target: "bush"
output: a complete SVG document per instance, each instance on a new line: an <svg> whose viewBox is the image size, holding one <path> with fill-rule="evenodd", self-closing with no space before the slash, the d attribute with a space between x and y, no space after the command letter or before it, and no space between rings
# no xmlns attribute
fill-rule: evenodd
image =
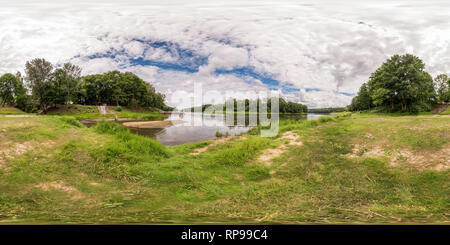
<svg viewBox="0 0 450 245"><path fill-rule="evenodd" d="M221 132L217 131L216 132L216 137L222 137L223 135Z"/></svg>
<svg viewBox="0 0 450 245"><path fill-rule="evenodd" d="M60 117L58 118L66 124L74 126L79 128L84 126L83 125L83 124L78 121L78 120L73 117Z"/></svg>
<svg viewBox="0 0 450 245"><path fill-rule="evenodd" d="M165 157L169 156L169 152L164 145L157 141L146 137L132 134L127 128L123 126L113 122L107 122L103 121L98 123L94 128L96 132L104 134L108 134L116 136L121 142L120 143L126 145L128 150L134 152L134 153L145 154L156 156L161 156Z"/></svg>
<svg viewBox="0 0 450 245"><path fill-rule="evenodd" d="M122 111L122 107L120 106L118 106L113 109L116 111L121 112Z"/></svg>
<svg viewBox="0 0 450 245"><path fill-rule="evenodd" d="M323 116L321 117L317 120L321 123L329 122L330 121L334 121L335 119L331 117L327 116Z"/></svg>
<svg viewBox="0 0 450 245"><path fill-rule="evenodd" d="M102 122L97 123L94 129L96 132L104 134L110 134L112 135L120 133L129 133L129 129L128 129L125 127L118 124L104 121L100 121Z"/></svg>

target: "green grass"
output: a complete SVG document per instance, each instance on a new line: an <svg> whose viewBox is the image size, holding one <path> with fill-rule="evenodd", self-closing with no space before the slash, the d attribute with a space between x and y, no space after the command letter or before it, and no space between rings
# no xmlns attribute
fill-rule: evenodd
<svg viewBox="0 0 450 245"><path fill-rule="evenodd" d="M176 146L163 146L157 141L129 133L128 129L114 123L102 122L91 128L83 127L74 117L42 116L31 118L0 118L0 223L49 224L174 223L320 223L448 223L450 206L450 170L417 169L409 163L411 156L397 155L399 166L391 166L390 157L403 150L432 159L450 146L450 118L429 116L382 116L370 114L339 113L337 117L324 117L314 121L284 120L280 122L280 134L290 130L300 136L303 146L287 146L281 156L274 158L271 165L258 162L259 155L282 145L280 138L262 138L257 135L258 128L254 129L244 138L235 138L217 145L198 155L189 154L195 149L207 146L209 142L192 143ZM384 150L385 156L369 155L377 147ZM356 145L362 146L355 157L349 157ZM22 153L14 153L21 145Z"/></svg>
<svg viewBox="0 0 450 245"><path fill-rule="evenodd" d="M24 112L17 108L8 106L0 106L0 115L19 115L28 114Z"/></svg>

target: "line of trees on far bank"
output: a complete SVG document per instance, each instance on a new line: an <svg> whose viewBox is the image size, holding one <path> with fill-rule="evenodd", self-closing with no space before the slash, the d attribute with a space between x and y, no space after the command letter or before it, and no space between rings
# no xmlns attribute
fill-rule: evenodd
<svg viewBox="0 0 450 245"><path fill-rule="evenodd" d="M204 112L207 110L213 112L226 112L227 109L225 104L229 103L233 105L233 112L250 112L252 102L256 107L256 112L260 113L259 112L261 102L264 103L264 106L267 106L267 110L263 113L271 112L271 99L269 99L265 102L263 102L259 99L255 100L251 100L247 99L241 100L231 99L223 104L216 104L218 105L207 104L197 107L188 108L184 111L192 111L190 112L200 111ZM308 107L300 103L291 102L286 100L282 98L279 98L279 113L308 113Z"/></svg>
<svg viewBox="0 0 450 245"><path fill-rule="evenodd" d="M29 112L35 112L38 110L45 112L50 108L59 104L72 104L95 105L102 104L140 108L157 108L163 110L173 110L164 103L165 98L164 94L157 93L154 87L134 74L129 72L124 73L117 71L113 71L102 74L97 74L81 76L81 68L71 63L66 63L61 67L55 69L53 65L44 59L37 58L27 62L25 66L25 77L19 71L14 75L10 73L5 74L0 77L0 106L8 105L15 106L24 111Z"/></svg>
<svg viewBox="0 0 450 245"><path fill-rule="evenodd" d="M353 111L370 110L376 108L381 111L392 112L400 111L417 113L423 111L430 111L436 103L450 102L450 78L444 74L439 75L434 79L425 70L425 65L422 60L415 56L410 54L403 55L394 55L389 59L371 75L369 81L365 83L361 86L357 96L353 98L352 102L346 109Z"/></svg>
<svg viewBox="0 0 450 245"><path fill-rule="evenodd" d="M342 112L346 111L346 108L342 107L330 107L328 108L319 108L309 109L308 112L311 113L329 113L338 112Z"/></svg>

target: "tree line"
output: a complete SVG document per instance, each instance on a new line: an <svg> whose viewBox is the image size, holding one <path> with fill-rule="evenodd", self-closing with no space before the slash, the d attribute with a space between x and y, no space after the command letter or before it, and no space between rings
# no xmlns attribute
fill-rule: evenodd
<svg viewBox="0 0 450 245"><path fill-rule="evenodd" d="M197 107L188 108L186 111L192 111L190 112L200 111L205 112L208 108L214 112L226 112L227 108L226 109L226 104L232 104L233 112L250 112L252 102L256 107L256 112L260 113L260 104L266 106L268 110L263 113L271 112L271 103L272 97L265 102L261 102L260 98L256 100L243 99L245 100L230 99L224 104L213 105L211 104L207 104ZM287 101L283 98L279 98L279 113L308 113L308 106L298 103Z"/></svg>
<svg viewBox="0 0 450 245"><path fill-rule="evenodd" d="M450 102L450 78L444 74L439 75L433 79L430 74L425 71L425 65L422 60L415 56L410 54L403 55L395 55L390 58L377 69L370 77L368 82L362 84L357 95L353 98L352 102L346 109L353 111L370 110L376 108L381 111L392 112L400 111L417 113L423 111L430 111L436 103L446 102Z"/></svg>
<svg viewBox="0 0 450 245"><path fill-rule="evenodd" d="M309 109L308 112L311 113L326 113L339 112L343 112L347 109L343 107L339 107L333 108L335 107L330 107L328 108L321 108Z"/></svg>
<svg viewBox="0 0 450 245"><path fill-rule="evenodd" d="M72 104L95 105L102 104L133 107L148 108L157 108L163 110L173 110L164 103L165 98L164 94L157 93L154 87L131 72L125 72L113 71L101 74L97 74L81 76L81 68L71 63L65 63L60 67L56 68L49 62L44 59L38 58L27 62L25 66L25 77L19 71L14 75L10 73L5 74L0 77L0 106L8 105L15 106L24 111L29 112L35 112L38 110L45 112L50 108L59 104Z"/></svg>

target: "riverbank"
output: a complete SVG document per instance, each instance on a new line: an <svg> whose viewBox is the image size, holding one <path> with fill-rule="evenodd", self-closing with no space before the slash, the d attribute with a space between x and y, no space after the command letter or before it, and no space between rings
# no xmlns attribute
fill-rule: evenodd
<svg viewBox="0 0 450 245"><path fill-rule="evenodd" d="M91 128L86 128L72 117L40 116L29 118L12 118L0 117L0 223L94 223L98 224L123 223L310 223L326 224L337 223L448 223L450 210L449 189L450 177L448 156L450 147L450 117L432 115L410 116L385 116L358 114L338 114L336 118L325 117L311 121L281 120L279 135L273 139L259 137L257 128L242 136L216 142L211 141L171 146L164 146L154 140L133 134L115 123L101 122Z"/></svg>
<svg viewBox="0 0 450 245"><path fill-rule="evenodd" d="M105 114L100 113L97 106L87 105L58 105L58 106L49 110L46 114L47 115L69 116L78 119L114 119L116 118L124 120L124 119L145 120L162 120L168 117L161 113L156 110L144 109L135 109L124 107L109 106L105 106Z"/></svg>

